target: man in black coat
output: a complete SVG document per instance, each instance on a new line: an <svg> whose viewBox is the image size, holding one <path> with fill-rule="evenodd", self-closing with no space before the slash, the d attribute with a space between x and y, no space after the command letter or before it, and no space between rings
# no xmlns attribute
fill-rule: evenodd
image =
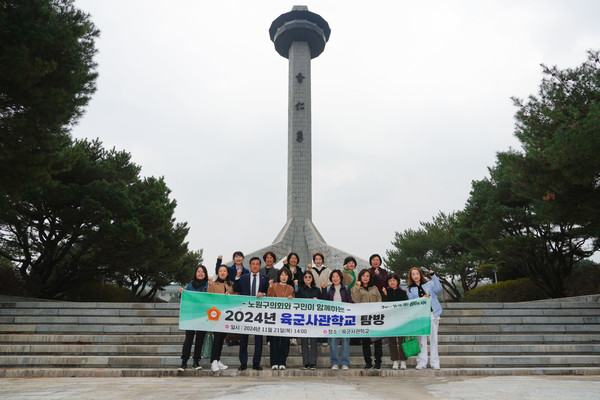
<svg viewBox="0 0 600 400"><path fill-rule="evenodd" d="M247 296L260 297L266 296L268 288L268 276L259 273L261 266L261 261L257 256L250 259L250 273L241 275L234 280L234 292ZM239 370L243 370L247 369L248 352L247 349L249 335L245 334L240 334L240 346L239 355L240 365ZM258 370L262 370L261 362L263 338L262 335L254 335L255 347L253 358L253 369Z"/></svg>

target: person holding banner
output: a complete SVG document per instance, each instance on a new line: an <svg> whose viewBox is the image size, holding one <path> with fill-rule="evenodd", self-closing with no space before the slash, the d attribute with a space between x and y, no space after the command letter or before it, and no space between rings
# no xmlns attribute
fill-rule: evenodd
<svg viewBox="0 0 600 400"><path fill-rule="evenodd" d="M217 279L215 282L211 277L209 280L207 292L209 293L230 294L234 294L233 283L228 278L228 267L225 265L221 265L217 271ZM211 352L211 371L216 372L220 370L224 370L229 367L220 361L223 346L226 333L222 332L214 332L214 339Z"/></svg>
<svg viewBox="0 0 600 400"><path fill-rule="evenodd" d="M331 287L327 288L326 283L322 282L322 296L323 300L351 303L353 302L350 291L342 282L343 280L343 274L341 270L337 269L330 274ZM330 353L331 369L338 370L341 364L342 370L348 370L350 363L350 337L334 338L336 337L330 339ZM341 345L341 353L338 353L338 340Z"/></svg>
<svg viewBox="0 0 600 400"><path fill-rule="evenodd" d="M378 288L374 284L370 271L367 269L362 269L358 276L358 279L355 285L351 290L352 299L354 303L362 303L381 302L382 298ZM373 369L373 365L371 357L371 338L367 337L361 338L363 355L365 362L365 369ZM374 349L375 362L374 369L381 369L383 352L382 347L382 338L373 341Z"/></svg>
<svg viewBox="0 0 600 400"><path fill-rule="evenodd" d="M313 278L313 282L317 288L321 288L324 282L328 288L331 284L330 278L331 270L324 265L325 260L322 252L318 252L312 255L313 264L308 264L308 271L312 272ZM318 338L317 342L324 347L328 345L328 340L325 338Z"/></svg>
<svg viewBox="0 0 600 400"><path fill-rule="evenodd" d="M270 356L271 368L274 370L285 370L288 355L289 355L290 337L272 336L270 338ZM291 272L286 268L280 268L278 275L278 283L271 280L269 282L269 287L267 293L267 297L278 297L290 299L294 298L294 288L289 285L291 278Z"/></svg>
<svg viewBox="0 0 600 400"><path fill-rule="evenodd" d="M353 288L356 282L356 275L355 270L357 263L355 258L351 256L347 256L344 261L343 272L343 282L346 287L350 290Z"/></svg>
<svg viewBox="0 0 600 400"><path fill-rule="evenodd" d="M383 296L382 298L384 302L403 301L409 300L407 294L400 286L400 278L396 273L387 274L386 285L389 288L383 287ZM390 337L388 340L390 352L390 357L393 363L392 369L398 369L398 361L401 360L400 369L405 370L407 357L405 355L402 346L404 339L403 337Z"/></svg>
<svg viewBox="0 0 600 400"><path fill-rule="evenodd" d="M425 297L431 298L431 334L429 335L430 347L430 366L434 369L440 369L440 362L438 352L438 331L440 316L442 312L442 308L436 295L443 290L441 283L433 270L428 270L431 280L427 280L420 268L414 267L408 271L408 296L409 300ZM416 369L423 369L427 367L427 336L418 336L419 347L421 351L417 357L417 362Z"/></svg>
<svg viewBox="0 0 600 400"><path fill-rule="evenodd" d="M250 261L250 274L240 274L234 282L234 291L240 295L257 297L257 298L265 296L268 289L268 276L259 273L261 266L261 260L257 257L252 257ZM247 369L248 352L247 349L249 335L245 334L240 334L240 346L239 355L240 365L239 370L242 371ZM263 337L262 335L254 335L255 345L253 360L253 370L263 370L261 365Z"/></svg>
<svg viewBox="0 0 600 400"><path fill-rule="evenodd" d="M309 269L303 273L303 282L298 285L298 281L294 281L296 292L296 298L317 299L321 299L321 291L315 284L313 275ZM303 337L301 340L301 345L303 364L302 370L312 369L316 369L318 348L317 347L317 338L307 338Z"/></svg>
<svg viewBox="0 0 600 400"><path fill-rule="evenodd" d="M193 360L193 368L196 370L200 370L203 368L198 364L201 358L204 339L206 332L204 331L186 330L181 359L183 360L178 370L183 372L187 367L187 363L190 357L192 344L195 336L195 344ZM200 292L206 292L208 285L208 276L206 267L202 265L198 265L191 282L186 287L179 290L179 294L184 290Z"/></svg>

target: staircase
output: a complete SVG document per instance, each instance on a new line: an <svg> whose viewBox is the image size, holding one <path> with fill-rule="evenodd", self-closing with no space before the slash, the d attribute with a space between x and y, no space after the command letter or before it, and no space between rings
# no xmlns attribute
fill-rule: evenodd
<svg viewBox="0 0 600 400"><path fill-rule="evenodd" d="M329 367L329 347L319 347L318 369L303 372L300 346L292 346L286 371L269 370L268 345L263 348L263 371L248 370L238 373L238 346L224 346L222 360L230 369L215 374L211 372L207 360L201 360L202 371L177 372L184 336L178 328L179 303L76 303L0 298L0 377L50 377L93 376L100 377L123 376L235 376L239 375L278 376L380 375L387 376L509 375L552 374L600 375L600 296L521 303L449 303L445 305L439 329L439 348L442 370L414 370L415 356L408 360L409 370L391 370L387 347L384 343L384 366L379 372L362 370L364 363L360 346L351 346L351 369L347 371L332 371ZM250 358L254 349L249 345Z"/></svg>

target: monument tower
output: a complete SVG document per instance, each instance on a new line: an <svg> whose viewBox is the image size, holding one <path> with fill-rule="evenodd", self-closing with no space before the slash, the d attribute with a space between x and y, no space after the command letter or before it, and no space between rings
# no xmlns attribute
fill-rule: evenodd
<svg viewBox="0 0 600 400"><path fill-rule="evenodd" d="M291 251L298 253L302 269L312 261L312 253L321 252L325 255L326 266L341 268L345 257L351 254L328 245L312 222L311 112L311 59L316 58L323 52L331 31L327 22L319 15L309 11L307 6L294 6L290 12L281 15L273 21L269 30L270 37L278 53L289 60L288 85L288 170L287 193L287 221L272 245L246 255L247 257L256 256L260 257L268 250L274 251L281 260ZM365 267L369 264L364 260L357 258L359 267Z"/></svg>

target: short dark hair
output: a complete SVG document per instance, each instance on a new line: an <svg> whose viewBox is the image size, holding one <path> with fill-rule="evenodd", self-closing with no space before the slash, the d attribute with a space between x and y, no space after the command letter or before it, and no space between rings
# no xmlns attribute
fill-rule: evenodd
<svg viewBox="0 0 600 400"><path fill-rule="evenodd" d="M401 280L400 277L395 273L391 273L387 275L386 280L386 284L388 284L389 280L392 279L396 279L398 283L399 287L400 285Z"/></svg>
<svg viewBox="0 0 600 400"><path fill-rule="evenodd" d="M276 254L272 251L268 251L263 255L263 259L266 263L266 259L267 255L271 255L274 259L274 262L278 261L277 260Z"/></svg>
<svg viewBox="0 0 600 400"><path fill-rule="evenodd" d="M352 256L347 256L344 260L343 265L346 265L348 262L353 261L356 266L357 264L356 259Z"/></svg>
<svg viewBox="0 0 600 400"><path fill-rule="evenodd" d="M318 256L320 256L323 261L323 263L325 262L325 258L323 254L321 252L317 252L313 254L312 257L313 262L315 261L315 257Z"/></svg>
<svg viewBox="0 0 600 400"><path fill-rule="evenodd" d="M235 259L236 256L242 256L240 257L244 258L244 254L240 251L235 251L233 254L232 259Z"/></svg>
<svg viewBox="0 0 600 400"><path fill-rule="evenodd" d="M361 282L361 288L362 286L362 279L361 279L364 274L368 273L370 278L368 283L366 287L370 287L374 285L373 280L374 280L372 275L368 269L364 269L362 270L361 270L357 278L357 281Z"/></svg>
<svg viewBox="0 0 600 400"><path fill-rule="evenodd" d="M369 257L369 265L373 266L372 265L371 263L372 261L375 257L379 258L380 264L380 265L384 263L383 262L381 256L378 254L374 254Z"/></svg>
<svg viewBox="0 0 600 400"><path fill-rule="evenodd" d="M298 260L298 264L300 263L300 259L297 253L293 252L292 253L291 251L287 257L287 263L289 264L290 259L292 256L296 256L297 260Z"/></svg>
<svg viewBox="0 0 600 400"><path fill-rule="evenodd" d="M249 262L250 265L253 262L251 261L257 260L260 262L258 263L262 265L261 261L259 257L252 257Z"/></svg>
<svg viewBox="0 0 600 400"><path fill-rule="evenodd" d="M343 274L341 270L340 269L336 269L332 271L329 276L329 279L332 283L332 279L333 274L338 274L340 278L340 283L343 284Z"/></svg>
<svg viewBox="0 0 600 400"><path fill-rule="evenodd" d="M292 277L293 278L290 270L286 268L280 268L278 273L277 276L279 282L282 274L286 274L288 278L287 284L291 284L293 285Z"/></svg>

